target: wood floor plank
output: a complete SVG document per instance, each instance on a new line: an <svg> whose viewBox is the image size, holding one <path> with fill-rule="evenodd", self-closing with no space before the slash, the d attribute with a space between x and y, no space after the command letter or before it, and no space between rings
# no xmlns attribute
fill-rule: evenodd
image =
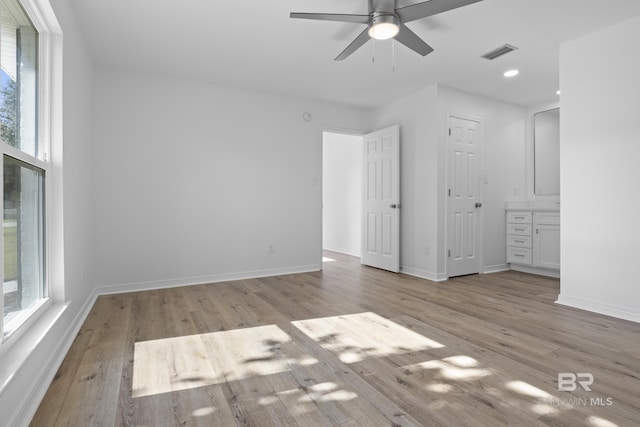
<svg viewBox="0 0 640 427"><path fill-rule="evenodd" d="M516 414L521 414L524 409L524 416L530 408L535 408L540 414L556 411L544 402L550 400L557 391L556 372L565 372L568 366L552 365L553 375L529 367L510 358L485 349L467 341L457 340L445 332L405 316L394 320L407 327L440 341L449 343L446 352L423 362L419 361L425 356L420 354L399 354L393 356L395 365L413 379L419 373L419 378L424 379L426 369L432 374L450 379L446 384L455 386L471 394L476 394L480 390L493 390L493 393L485 393L483 399L487 399L490 404L512 420ZM609 414L609 420L625 426L637 416L638 407L632 407L621 400L617 400L615 414ZM593 387L593 396L588 393L574 394L588 399L599 396L624 395L622 390L614 390L599 380ZM573 423L578 424L588 418L579 405L571 414L576 416ZM590 412L595 413L601 412L598 408L591 408ZM599 372L591 370L597 379ZM482 374L491 372L490 376ZM567 419L568 414L562 418Z"/></svg>
<svg viewBox="0 0 640 427"><path fill-rule="evenodd" d="M304 375L303 381L299 381L296 375L292 372L287 372L277 375L272 375L267 378L279 398L286 407L298 424L302 426L330 426L337 425L331 416L327 416L308 391L308 387L312 381L310 376ZM341 417L347 419L346 414L343 413ZM331 414L336 413L331 410Z"/></svg>
<svg viewBox="0 0 640 427"><path fill-rule="evenodd" d="M218 385L204 387L192 388L174 392L176 405L175 412L175 419L169 418L175 425L183 425L209 427L212 426L231 426L235 424L235 418L227 402L223 387Z"/></svg>
<svg viewBox="0 0 640 427"><path fill-rule="evenodd" d="M57 373L45 398L51 401L50 405L40 407L32 421L38 425L65 425L76 422L91 420L109 423L114 414L108 409L117 399L120 376L125 348L126 335L121 333L129 322L130 308L128 298L120 295L98 297L91 312L73 343L72 348L76 348L80 351L70 351ZM95 404L78 406L73 396L91 393L95 398Z"/></svg>
<svg viewBox="0 0 640 427"><path fill-rule="evenodd" d="M175 422L174 397L171 393L167 393L138 397L134 397L135 393L133 383L134 376L137 375L135 363L136 356L135 352L136 344L164 339L170 337L173 326L167 323L168 316L166 300L162 295L162 291L149 291L130 294L132 311L129 324L123 334L126 334L126 345L116 415L116 425L151 425L156 417L160 423Z"/></svg>
<svg viewBox="0 0 640 427"><path fill-rule="evenodd" d="M32 425L41 426L55 424L65 401L69 396L69 390L74 380L78 368L84 356L84 349L86 349L91 338L92 331L85 330L81 330L73 342L72 347L75 351L68 352L63 361L46 393L43 400L47 404L41 404L36 412L32 421Z"/></svg>
<svg viewBox="0 0 640 427"><path fill-rule="evenodd" d="M299 348L301 352L296 359L306 361L298 364L297 368L291 370L298 382L306 388L311 384L328 383L333 383L341 390L350 391L373 408L384 420L381 425L405 426L409 427L422 425L406 412L394 401L371 385L368 380L360 375L348 365L337 358L328 350L324 348L301 329L292 325L288 325L286 330L293 339L295 346ZM296 354L292 349L291 353Z"/></svg>
<svg viewBox="0 0 640 427"><path fill-rule="evenodd" d="M120 376L123 366L123 359L119 358L91 363L84 363L80 365L73 383L68 392L67 396L54 425L59 426L75 426L84 425L88 426L115 425L115 421L119 386L120 388Z"/></svg>
<svg viewBox="0 0 640 427"><path fill-rule="evenodd" d="M515 272L467 276L438 283L362 266L357 258L335 253L325 254L335 261L324 263L323 271L98 297L32 421L33 426L67 425L98 426L464 426L486 425L495 426L636 426L640 416L640 325L555 304L559 289L559 280ZM577 385L574 391L558 391L558 373L590 373L594 379L590 392Z"/></svg>

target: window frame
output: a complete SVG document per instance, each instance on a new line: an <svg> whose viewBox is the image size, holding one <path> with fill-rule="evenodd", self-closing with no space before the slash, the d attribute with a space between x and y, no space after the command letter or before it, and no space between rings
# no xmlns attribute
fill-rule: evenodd
<svg viewBox="0 0 640 427"><path fill-rule="evenodd" d="M37 148L35 157L0 140L3 159L5 155L34 166L43 171L43 249L43 297L28 310L18 316L11 330L7 333L4 321L4 293L0 299L0 311L3 315L0 325L0 356L37 321L51 304L55 293L52 286L51 242L52 216L52 183L51 146L52 136L56 131L52 125L57 120L61 122L61 111L54 117L53 101L52 93L60 79L55 80L54 55L61 54L61 42L54 53L53 37L62 33L50 5L46 0L16 0L22 7L38 34L38 59L36 100L37 106ZM4 289L4 257L0 263L0 276L3 280L0 290ZM4 236L0 236L0 253L4 254ZM4 172L4 159L0 164L0 174ZM0 194L4 201L4 186L0 190Z"/></svg>

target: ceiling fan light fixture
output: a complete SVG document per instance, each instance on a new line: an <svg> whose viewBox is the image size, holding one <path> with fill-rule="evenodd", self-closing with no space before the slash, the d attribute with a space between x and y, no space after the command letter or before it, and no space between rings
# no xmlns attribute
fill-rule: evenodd
<svg viewBox="0 0 640 427"><path fill-rule="evenodd" d="M375 40L385 40L393 38L398 34L400 28L399 25L399 21L398 17L392 14L380 14L372 17L369 26L368 35Z"/></svg>
<svg viewBox="0 0 640 427"><path fill-rule="evenodd" d="M354 23L368 25L356 37L334 60L341 61L347 58L371 39L376 40L394 39L408 48L422 56L426 56L435 50L404 24L417 20L433 16L451 10L466 6L483 0L427 0L407 6L397 7L397 0L367 0L368 6L368 14L305 13L293 12L289 13L291 18Z"/></svg>

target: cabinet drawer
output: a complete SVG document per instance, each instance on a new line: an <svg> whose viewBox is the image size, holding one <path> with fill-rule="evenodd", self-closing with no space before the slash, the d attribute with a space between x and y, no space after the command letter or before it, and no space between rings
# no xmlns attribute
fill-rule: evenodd
<svg viewBox="0 0 640 427"><path fill-rule="evenodd" d="M529 265L531 265L532 261L532 250L527 248L507 247L507 262L510 263Z"/></svg>
<svg viewBox="0 0 640 427"><path fill-rule="evenodd" d="M507 236L507 245L509 246L525 248L531 248L532 238L529 236L508 235L510 236Z"/></svg>
<svg viewBox="0 0 640 427"><path fill-rule="evenodd" d="M511 211L507 211L507 223L519 223L532 224L532 212L525 212Z"/></svg>
<svg viewBox="0 0 640 427"><path fill-rule="evenodd" d="M534 221L536 224L555 225L560 225L560 214L556 212L536 212L534 215Z"/></svg>
<svg viewBox="0 0 640 427"><path fill-rule="evenodd" d="M507 229L507 234L512 235L531 236L532 234L532 228L531 224L508 224Z"/></svg>

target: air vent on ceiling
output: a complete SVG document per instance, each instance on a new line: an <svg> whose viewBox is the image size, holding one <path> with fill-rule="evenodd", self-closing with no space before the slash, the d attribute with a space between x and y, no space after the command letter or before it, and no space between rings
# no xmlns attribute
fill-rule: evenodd
<svg viewBox="0 0 640 427"><path fill-rule="evenodd" d="M518 49L517 47L507 44L504 45L499 47L481 56L484 58L489 60L493 60L508 53Z"/></svg>

